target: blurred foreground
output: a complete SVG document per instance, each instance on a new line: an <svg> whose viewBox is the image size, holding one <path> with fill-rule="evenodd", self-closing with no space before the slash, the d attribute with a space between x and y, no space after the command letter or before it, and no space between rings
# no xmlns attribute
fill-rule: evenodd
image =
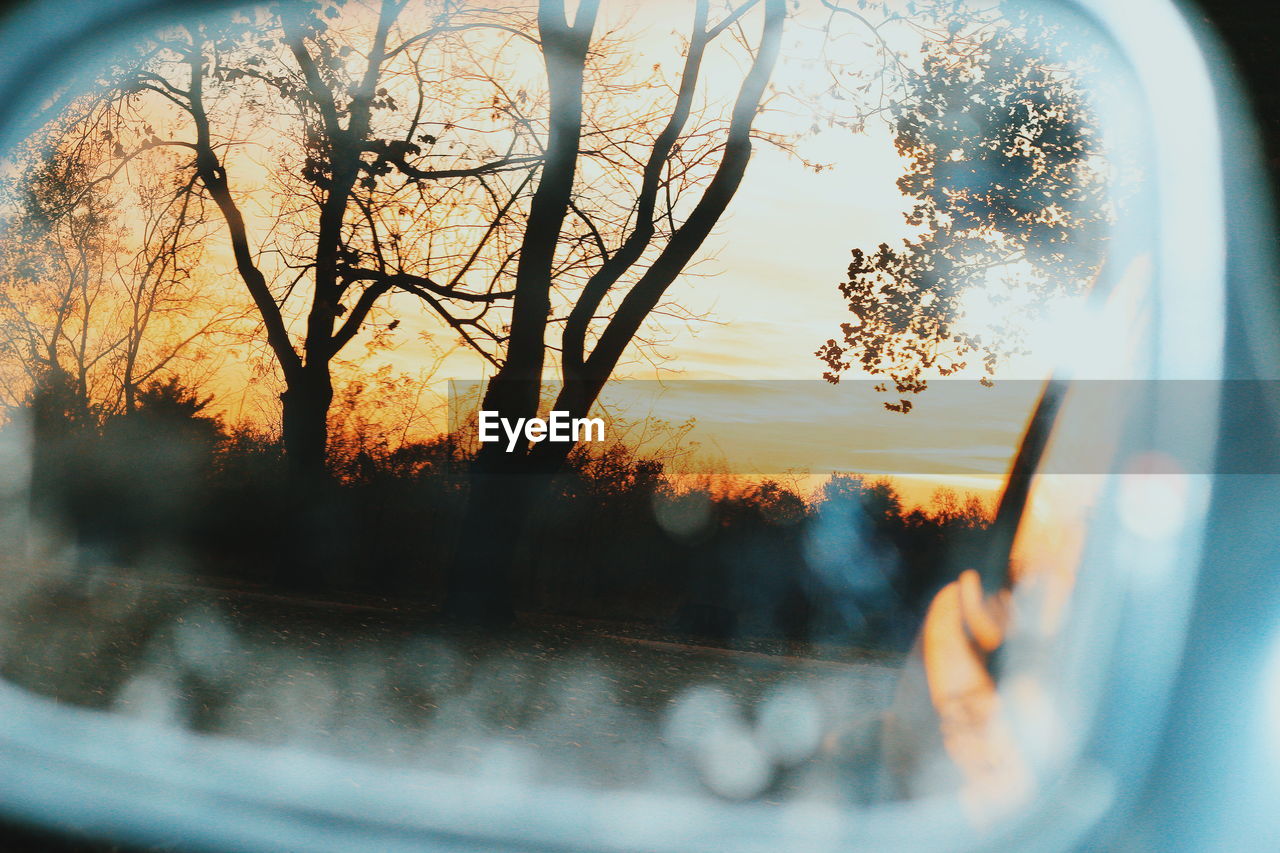
<svg viewBox="0 0 1280 853"><path fill-rule="evenodd" d="M890 701L898 657L775 643L696 646L624 623L537 620L498 634L446 627L417 611L365 604L291 600L260 592L200 587L102 570L78 581L48 583L9 576L5 588L28 586L27 594L3 598L3 676L20 686L65 702L138 716L158 723L367 760L522 781L673 791L708 790L731 798L800 796L842 801L858 794L850 775L867 772L824 746L832 737L872 723Z"/></svg>

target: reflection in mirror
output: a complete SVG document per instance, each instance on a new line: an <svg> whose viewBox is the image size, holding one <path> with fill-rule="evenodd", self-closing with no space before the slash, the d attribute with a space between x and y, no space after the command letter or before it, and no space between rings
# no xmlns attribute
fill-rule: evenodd
<svg viewBox="0 0 1280 853"><path fill-rule="evenodd" d="M720 801L841 806L945 795L981 827L1022 805L1071 760L1074 723L1090 713L1087 690L1042 666L1072 635L1077 574L1092 521L1131 419L1123 405L1088 409L1063 381L1144 379L1152 267L1140 108L1125 70L1087 23L1050 4L764 2L439 4L386 2L249 7L146 23L74 88L47 101L40 126L6 150L0 232L0 391L5 407L0 637L5 678L38 695L167 727L516 785L640 790ZM601 422L600 439L545 440L552 411ZM1089 452L1062 450L1072 419L1088 425Z"/></svg>

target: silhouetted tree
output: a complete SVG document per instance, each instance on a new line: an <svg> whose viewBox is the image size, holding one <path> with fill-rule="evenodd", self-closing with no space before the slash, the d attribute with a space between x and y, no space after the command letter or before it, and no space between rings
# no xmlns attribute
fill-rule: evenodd
<svg viewBox="0 0 1280 853"><path fill-rule="evenodd" d="M1092 108L1080 85L1079 68L1056 60L1067 35L1032 12L1013 14L1010 25L975 40L963 39L958 28L927 57L909 98L897 111L897 147L910 163L898 186L914 203L906 221L925 230L896 249L882 243L874 253L856 250L840 289L857 321L841 324L841 337L828 340L815 354L826 364L825 378L834 384L855 365L863 374L884 377L900 396L926 390L929 375L946 377L966 368L971 357L980 359L987 375L979 381L988 385L1001 357L1022 349L1020 322L1049 306L1053 297L1087 292L1101 273L1112 210ZM1051 377L1034 408L1011 467L984 554L973 554L986 590L1008 583L1008 555L1030 486L1063 399L1063 381ZM966 296L985 292L993 303L1018 304L1018 317L980 335L966 328ZM906 413L914 403L903 396L885 408Z"/></svg>
<svg viewBox="0 0 1280 853"><path fill-rule="evenodd" d="M833 383L852 367L868 375L886 377L900 395L924 391L929 375L950 376L978 358L990 376L1001 357L1019 350L1022 342L1015 322L982 336L966 328L966 298L977 292L1019 307L1022 320L1047 306L1055 296L1084 292L1100 269L1111 211L1092 111L1075 75L1055 62L1050 43L1057 29L1044 30L1035 19L1025 19L974 42L956 35L933 49L912 79L909 97L896 110L896 148L909 164L897 186L913 203L906 222L924 230L896 248L884 243L871 253L857 248L840 289L855 320L841 325L841 337L829 340L816 352L828 367L823 376ZM913 404L906 396L887 408L907 412Z"/></svg>
<svg viewBox="0 0 1280 853"><path fill-rule="evenodd" d="M210 350L211 336L228 328L238 313L232 306L212 304L207 298L207 281L193 275L202 255L203 213L183 181L163 172L131 173L121 186L109 186L95 179L97 170L112 148L94 123L56 122L18 148L13 157L11 177L5 182L0 233L0 394L15 403L37 386L47 392L52 382L74 391L99 423L116 414L134 410L141 387L178 366L190 372L199 360L211 365L220 361ZM120 213L126 208L138 215L126 223Z"/></svg>
<svg viewBox="0 0 1280 853"><path fill-rule="evenodd" d="M762 51L736 117L727 121L693 101L704 55L713 40L732 47L739 23L762 0L748 0L712 24L708 2L699 2L685 78L670 116L663 116L665 79L632 74L624 42L615 32L596 32L597 2L580 5L571 23L557 0L498 9L447 2L422 9L384 0L372 21L362 8L294 3L165 32L139 48L140 60L121 64L109 110L120 163L161 150L189 152L193 188L216 205L231 243L236 271L260 318L273 361L284 384L282 420L286 450L295 471L315 478L324 469L333 359L363 331L372 330L375 342L399 320L378 320L394 293L411 294L499 372L492 394L541 366L545 327L563 324L570 340L583 336L623 275L653 266L652 273L619 317L590 372L593 378L635 338L634 324L696 251L745 164L741 150L776 51L776 38ZM245 121L278 162L267 183L271 197L266 219L247 185L260 181L258 166L237 153ZM674 235L678 220L709 181L715 184L659 263L653 240ZM717 127L728 124L725 168L716 172ZM769 16L771 32L781 28L781 0L771 0ZM566 299L580 307L555 317L548 306ZM623 232L622 245L609 246L615 232Z"/></svg>
<svg viewBox="0 0 1280 853"><path fill-rule="evenodd" d="M752 152L752 127L777 56L785 12L783 0L747 1L713 25L708 0L698 0L674 103L646 155L629 222L616 246L601 246L601 260L569 306L560 341L559 363L564 381L553 408L584 417L648 317L703 244L738 190ZM537 415L555 309L552 297L557 276L557 252L566 220L575 213L574 191L583 141L583 80L593 42L598 3L582 2L569 23L562 2L544 0L537 15L550 93L550 123L541 178L533 197L516 270L510 329L504 360L488 385L482 407L512 421ZM494 442L480 447L469 504L451 579L450 610L467 618L510 620L512 612L508 575L517 537L523 527L541 478L559 468L573 445L548 441L507 452ZM670 202L663 203L670 171L689 126L706 55L713 42L756 5L763 5L761 36L734 103L729 125L717 145L718 158L711 176L677 225ZM613 308L591 342L592 323L613 298Z"/></svg>

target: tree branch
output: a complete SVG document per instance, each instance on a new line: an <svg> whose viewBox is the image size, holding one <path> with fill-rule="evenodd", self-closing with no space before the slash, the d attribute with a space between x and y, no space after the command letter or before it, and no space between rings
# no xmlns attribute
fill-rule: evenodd
<svg viewBox="0 0 1280 853"><path fill-rule="evenodd" d="M572 194L582 134L584 72L600 0L580 0L572 25L567 22L564 0L543 0L538 7L538 22L550 95L549 131L540 182L532 200L517 263L515 291L505 362L486 390L486 407L510 417L531 416L537 410L546 351L546 330L550 313L550 295L555 257Z"/></svg>
<svg viewBox="0 0 1280 853"><path fill-rule="evenodd" d="M301 371L303 364L292 344L280 310L261 271L255 264L243 216L230 192L225 171L212 146L209 118L203 102L203 56L194 44L188 57L191 79L190 112L196 127L196 168L202 184L211 195L219 209L227 226L237 269L257 308L265 327L269 343L287 378Z"/></svg>
<svg viewBox="0 0 1280 853"><path fill-rule="evenodd" d="M461 291L438 283L427 277L402 272L396 273L387 273L375 270L355 268L341 270L340 275L345 282L364 281L372 281L385 284L389 287L397 288L416 293L421 289L452 300L474 303L490 303L514 297L516 291L500 291L480 294Z"/></svg>
<svg viewBox="0 0 1280 853"><path fill-rule="evenodd" d="M706 239L738 189L751 156L751 127L777 58L785 15L785 0L766 0L762 37L754 61L740 88L733 110L721 163L703 195L683 225L672 236L660 255L624 298L587 361L586 370L591 389L602 386L645 319Z"/></svg>
<svg viewBox="0 0 1280 853"><path fill-rule="evenodd" d="M398 140L391 141L379 140L365 146L364 150L377 154L380 160L392 164L405 176L417 180L437 180L457 178L475 177L507 171L517 171L535 166L543 161L543 157L539 155L508 156L474 167L454 169L420 169L407 163L406 156L420 152L416 144Z"/></svg>
<svg viewBox="0 0 1280 853"><path fill-rule="evenodd" d="M687 52L676 102L666 126L656 139L643 170L641 189L638 196L635 227L619 249L588 281L568 317L562 335L562 364L567 382L582 372L585 359L585 339L589 324L610 289L643 255L655 234L654 213L663 170L688 122L704 56L709 37L706 31L709 6L708 0L698 0L695 7L692 37Z"/></svg>
<svg viewBox="0 0 1280 853"><path fill-rule="evenodd" d="M331 340L331 354L337 354L358 332L377 300L392 287L390 281L379 281L369 286L363 291L350 311L346 320L343 324L334 334Z"/></svg>

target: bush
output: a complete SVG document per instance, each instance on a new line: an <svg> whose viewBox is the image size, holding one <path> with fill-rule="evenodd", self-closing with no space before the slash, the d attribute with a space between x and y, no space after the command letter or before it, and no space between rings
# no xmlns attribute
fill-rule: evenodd
<svg viewBox="0 0 1280 853"><path fill-rule="evenodd" d="M616 445L574 451L564 471L552 479L523 537L512 587L517 610L650 623L690 635L839 641L869 645L897 645L913 634L932 593L978 554L988 524L980 504L942 492L931 511L906 511L890 483L836 474L809 498L774 480L717 489L690 486L667 474L663 463ZM439 605L467 497L469 457L450 436L392 447L361 425L347 426L331 451L329 483L302 491L291 488L279 438L255 429L229 428L205 413L210 402L173 379L144 388L134 411L91 426L82 419L47 417L37 433L37 507L73 538L85 560L132 563L157 550L185 555L188 568L203 575L330 596L375 595ZM66 402L52 393L38 402L46 415Z"/></svg>

